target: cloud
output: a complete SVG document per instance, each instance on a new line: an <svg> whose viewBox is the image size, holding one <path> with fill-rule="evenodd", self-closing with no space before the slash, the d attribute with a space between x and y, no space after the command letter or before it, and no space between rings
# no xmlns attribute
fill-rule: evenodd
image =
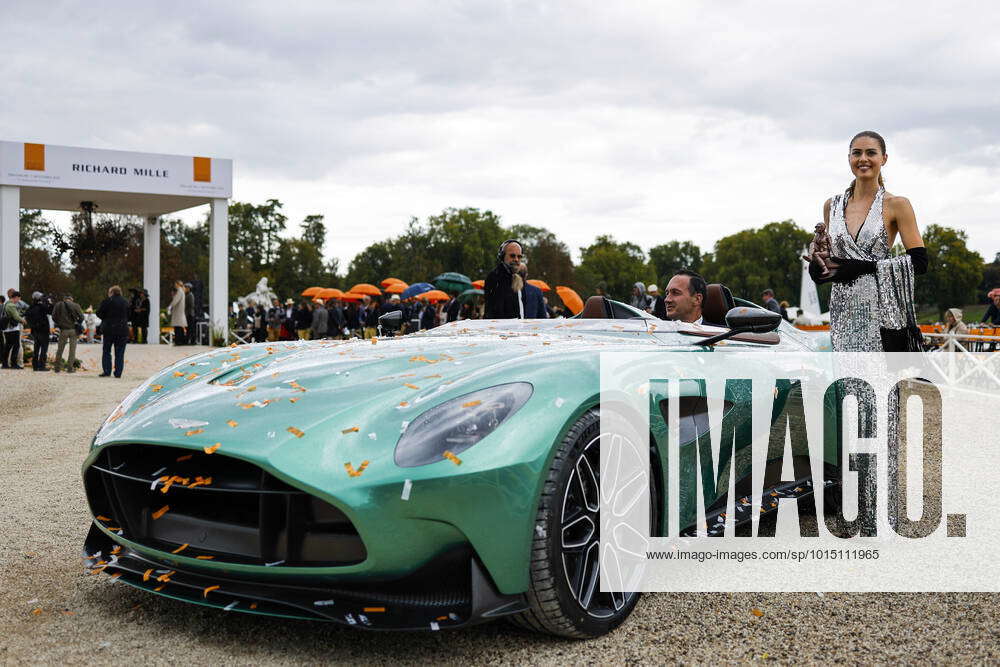
<svg viewBox="0 0 1000 667"><path fill-rule="evenodd" d="M451 205L490 208L510 222L548 226L574 249L607 231L647 247L671 239L691 239L708 249L717 238L745 227L791 217L810 229L824 200L847 184L846 142L858 129L878 129L889 139L889 189L911 197L921 225L934 222L967 229L971 245L989 259L1000 246L995 216L1000 139L998 77L1000 11L967 1L933 6L908 3L687 3L486 2L226 3L58 5L18 2L4 3L5 40L0 45L0 76L7 102L0 111L6 139L234 158L236 165L235 196L241 200L281 199L294 222L309 213L325 213L331 226L327 250L345 263L366 244L402 230L411 215L425 217Z"/></svg>

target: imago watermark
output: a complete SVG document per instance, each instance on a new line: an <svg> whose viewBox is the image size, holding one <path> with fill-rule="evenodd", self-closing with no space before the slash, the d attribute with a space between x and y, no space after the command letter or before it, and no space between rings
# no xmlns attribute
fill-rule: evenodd
<svg viewBox="0 0 1000 667"><path fill-rule="evenodd" d="M611 591L996 591L1000 583L990 566L999 555L1000 439L994 424L1000 414L1000 381L987 370L957 371L949 352L927 354L803 353L733 347L695 352L611 353L601 354L601 588Z"/></svg>

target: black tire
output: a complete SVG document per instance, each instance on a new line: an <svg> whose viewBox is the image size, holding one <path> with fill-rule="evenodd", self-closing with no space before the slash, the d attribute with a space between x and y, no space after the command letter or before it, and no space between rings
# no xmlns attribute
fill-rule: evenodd
<svg viewBox="0 0 1000 667"><path fill-rule="evenodd" d="M539 632L577 639L595 638L612 631L628 618L640 597L640 593L601 593L594 577L599 576L600 558L593 567L586 558L587 553L599 553L599 513L588 508L596 503L599 508L599 495L594 502L583 497L584 511L577 517L566 521L567 506L581 499L573 497L587 494L584 476L577 472L578 464L585 470L586 466L581 460L592 461L594 493L599 493L599 464L600 410L595 408L583 414L562 440L549 468L537 511L529 567L530 582L526 597L530 606L529 610L507 618L516 625ZM571 545L579 541L586 542L580 549L564 548L564 531L573 524ZM584 526L578 530L575 524L585 525L585 514L593 524L593 539L583 540ZM575 490L568 488L572 482Z"/></svg>

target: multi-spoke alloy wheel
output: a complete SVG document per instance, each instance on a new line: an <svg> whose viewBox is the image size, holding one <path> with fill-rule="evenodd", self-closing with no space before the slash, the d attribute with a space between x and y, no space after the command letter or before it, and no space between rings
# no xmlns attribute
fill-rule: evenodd
<svg viewBox="0 0 1000 667"><path fill-rule="evenodd" d="M512 618L515 623L535 630L576 638L596 637L613 630L629 616L639 597L638 593L600 592L600 576L602 561L620 575L620 560L612 549L602 556L600 547L601 525L600 505L602 493L616 492L624 487L627 493L634 485L634 478L623 485L608 479L605 490L601 489L601 413L597 408L584 413L559 445L551 464L539 504L530 567L529 610Z"/></svg>

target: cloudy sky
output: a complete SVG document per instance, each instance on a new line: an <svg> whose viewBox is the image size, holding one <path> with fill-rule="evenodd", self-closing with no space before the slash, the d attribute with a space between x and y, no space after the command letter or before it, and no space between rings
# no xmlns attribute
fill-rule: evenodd
<svg viewBox="0 0 1000 667"><path fill-rule="evenodd" d="M450 206L492 209L507 222L547 226L575 251L601 232L648 247L671 239L692 240L708 250L719 236L789 217L808 229L820 219L823 200L848 184L847 141L860 129L878 129L888 140L889 162L884 171L889 190L910 197L921 226L938 223L966 229L972 247L990 261L1000 247L1000 11L983 2L522 2L263 2L97 3L7 2L0 5L3 33L0 43L0 139L232 158L235 162L234 197L245 202L280 198L292 223L311 213L325 213L330 233L325 253L346 262L365 245L400 231L411 216L426 217Z"/></svg>

